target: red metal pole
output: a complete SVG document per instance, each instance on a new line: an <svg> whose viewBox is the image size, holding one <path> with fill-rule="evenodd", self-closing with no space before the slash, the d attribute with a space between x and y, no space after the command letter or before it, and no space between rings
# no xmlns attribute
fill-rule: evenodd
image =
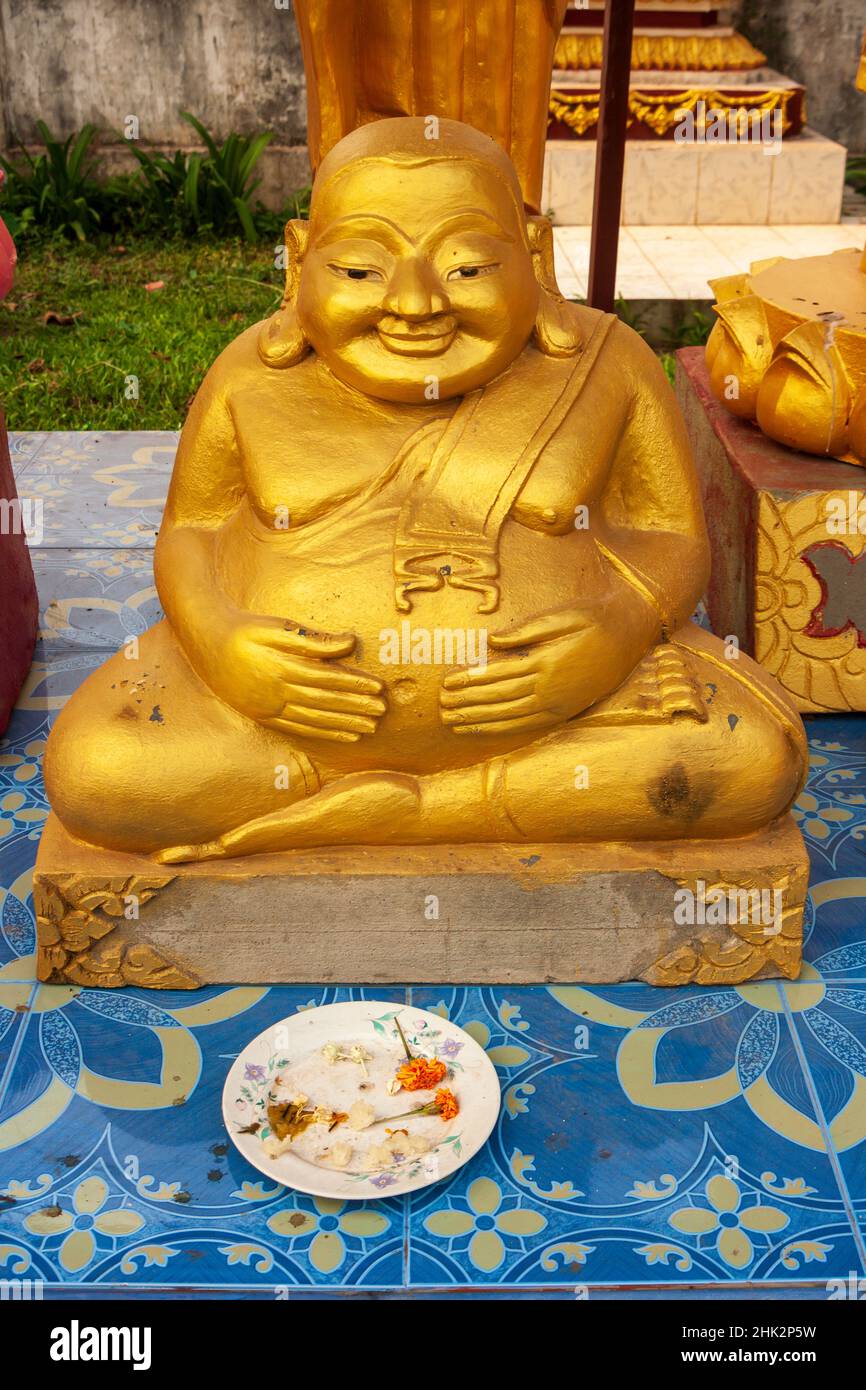
<svg viewBox="0 0 866 1390"><path fill-rule="evenodd" d="M629 92L635 0L607 0L605 11L599 123L597 138L592 230L588 290L588 303L594 307L607 311L613 310L616 286L616 272Z"/></svg>

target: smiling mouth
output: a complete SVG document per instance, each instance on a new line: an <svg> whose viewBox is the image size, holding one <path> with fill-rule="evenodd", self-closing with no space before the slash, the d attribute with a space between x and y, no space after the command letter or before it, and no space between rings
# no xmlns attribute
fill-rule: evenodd
<svg viewBox="0 0 866 1390"><path fill-rule="evenodd" d="M443 351L452 343L457 331L457 322L452 316L437 322L415 325L400 323L392 328L386 327L384 321L376 327L381 342L388 351L402 355L417 356L434 355Z"/></svg>

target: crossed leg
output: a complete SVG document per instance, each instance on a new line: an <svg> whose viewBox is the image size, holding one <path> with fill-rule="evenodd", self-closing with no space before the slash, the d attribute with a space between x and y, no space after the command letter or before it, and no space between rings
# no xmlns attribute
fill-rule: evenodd
<svg viewBox="0 0 866 1390"><path fill-rule="evenodd" d="M309 798L269 810L204 843L178 845L158 856L164 863L332 844L423 843L428 842L654 840L689 838L734 838L762 828L787 810L801 787L806 767L806 745L799 716L776 685L745 655L726 663L721 641L689 626L675 637L705 692L706 719L676 718L663 722L604 723L604 707L515 752L481 760L470 767L423 776L369 772L340 777Z"/></svg>
<svg viewBox="0 0 866 1390"><path fill-rule="evenodd" d="M166 621L145 632L134 661L120 651L92 674L67 703L58 718L46 753L45 776L50 805L67 830L88 843L136 853L154 853L180 843L211 841L228 828L269 811L283 810L319 789L320 777L307 756L294 749L286 735L253 722L219 701L194 673Z"/></svg>

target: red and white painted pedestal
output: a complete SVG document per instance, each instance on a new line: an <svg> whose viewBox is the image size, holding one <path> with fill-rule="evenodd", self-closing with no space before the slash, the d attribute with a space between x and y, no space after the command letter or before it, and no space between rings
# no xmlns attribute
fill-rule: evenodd
<svg viewBox="0 0 866 1390"><path fill-rule="evenodd" d="M26 541L9 452L4 418L0 411L0 735L7 727L15 701L30 667L37 631L38 605L34 576Z"/></svg>

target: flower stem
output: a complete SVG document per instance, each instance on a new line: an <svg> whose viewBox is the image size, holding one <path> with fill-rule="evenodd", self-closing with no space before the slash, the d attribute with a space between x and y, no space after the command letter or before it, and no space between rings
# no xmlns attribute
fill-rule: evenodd
<svg viewBox="0 0 866 1390"><path fill-rule="evenodd" d="M434 1115L439 1113L437 1103L434 1101L423 1106L415 1108L407 1112L402 1112L396 1115L381 1117L374 1120L371 1125L377 1125L415 1116Z"/></svg>
<svg viewBox="0 0 866 1390"><path fill-rule="evenodd" d="M399 1017L395 1015L394 1021L400 1037L408 1061L413 1061L413 1055L410 1050L404 1033L399 1021Z"/></svg>

